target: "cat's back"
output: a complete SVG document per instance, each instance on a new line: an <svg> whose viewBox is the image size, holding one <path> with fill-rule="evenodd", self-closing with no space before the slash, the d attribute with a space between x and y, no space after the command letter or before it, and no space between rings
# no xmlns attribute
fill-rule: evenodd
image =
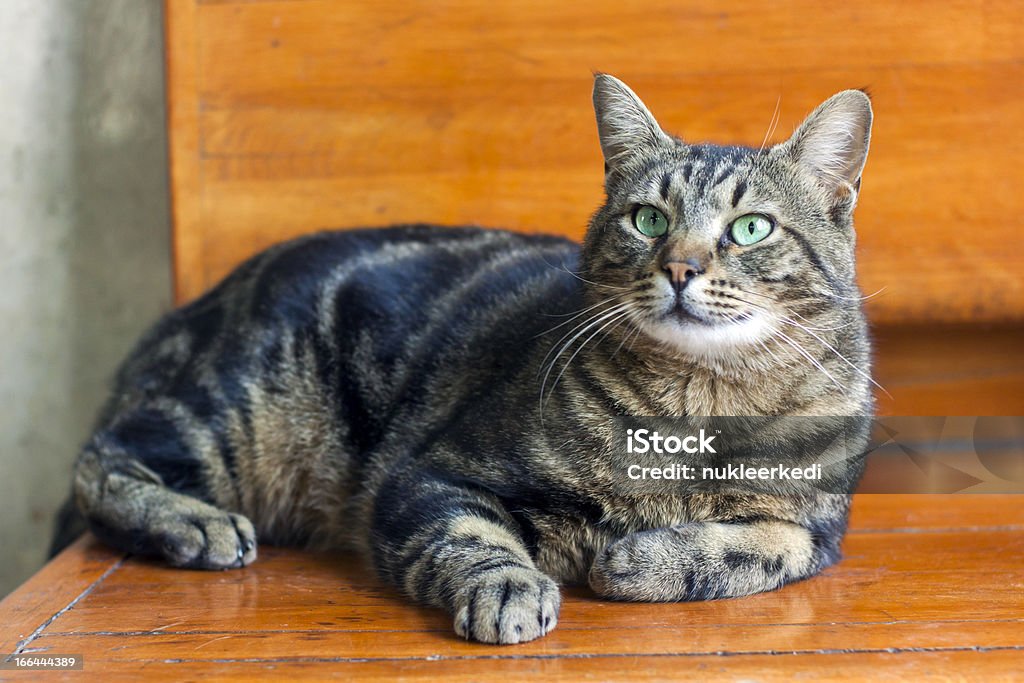
<svg viewBox="0 0 1024 683"><path fill-rule="evenodd" d="M247 282L237 294L244 309L236 312L260 325L281 323L297 329L313 324L323 331L329 323L372 324L385 317L389 329L416 327L439 307L450 304L444 314L457 315L468 307L449 306L463 295L472 297L463 302L496 302L514 291L517 284L545 273L560 280L576 262L577 244L563 238L473 227L443 227L421 224L386 228L322 232L276 246L261 255L253 266L243 265L239 271L248 272Z"/></svg>
<svg viewBox="0 0 1024 683"><path fill-rule="evenodd" d="M539 306L569 307L577 289L569 272L576 267L578 245L564 238L473 227L442 227L419 224L386 228L325 231L278 244L250 258L201 298L167 315L144 336L120 370L114 404L122 405L166 394L185 394L190 403L208 403L207 392L227 401L244 401L247 387L257 380L273 381L275 374L295 374L296 366L317 372L316 380L332 384L407 365L413 356L431 355L460 335L469 339L484 329L496 347L514 347L552 321L535 310Z"/></svg>

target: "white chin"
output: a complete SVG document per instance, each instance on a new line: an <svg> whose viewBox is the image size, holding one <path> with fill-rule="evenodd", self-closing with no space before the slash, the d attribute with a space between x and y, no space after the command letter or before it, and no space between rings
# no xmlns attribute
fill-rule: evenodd
<svg viewBox="0 0 1024 683"><path fill-rule="evenodd" d="M670 318L657 321L645 321L641 324L642 328L649 336L662 343L689 356L713 359L722 359L734 354L738 351L756 345L768 337L768 326L761 315L756 314L741 322L718 324L705 324L695 321L678 321Z"/></svg>

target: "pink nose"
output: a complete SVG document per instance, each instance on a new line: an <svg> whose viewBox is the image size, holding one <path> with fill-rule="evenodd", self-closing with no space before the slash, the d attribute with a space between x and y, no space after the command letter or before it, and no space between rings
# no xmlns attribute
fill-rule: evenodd
<svg viewBox="0 0 1024 683"><path fill-rule="evenodd" d="M670 281L677 290L681 288L696 276L705 272L698 260L690 258L680 261L672 261L665 263L663 267L669 277Z"/></svg>

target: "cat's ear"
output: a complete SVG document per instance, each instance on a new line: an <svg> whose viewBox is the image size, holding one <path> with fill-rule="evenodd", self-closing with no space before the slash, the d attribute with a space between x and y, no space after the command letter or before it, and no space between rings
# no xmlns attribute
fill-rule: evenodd
<svg viewBox="0 0 1024 683"><path fill-rule="evenodd" d="M873 115L870 99L865 92L858 90L847 90L834 95L816 108L805 120L789 140L781 146L795 161L816 177L826 188L835 194L844 195L857 190L868 152Z"/></svg>
<svg viewBox="0 0 1024 683"><path fill-rule="evenodd" d="M611 170L638 154L669 143L671 139L662 129L645 105L629 87L615 77L605 74L596 74L594 83L593 100L601 146L607 170Z"/></svg>

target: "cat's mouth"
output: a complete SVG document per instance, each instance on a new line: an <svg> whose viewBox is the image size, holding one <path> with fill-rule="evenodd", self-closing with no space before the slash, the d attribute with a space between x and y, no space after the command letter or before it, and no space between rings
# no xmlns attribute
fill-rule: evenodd
<svg viewBox="0 0 1024 683"><path fill-rule="evenodd" d="M682 299L677 299L664 315L664 318L684 325L689 324L698 324L707 326L711 326L716 323L704 316L691 305Z"/></svg>
<svg viewBox="0 0 1024 683"><path fill-rule="evenodd" d="M713 310L701 310L699 305L677 301L665 308L659 316L648 318L640 325L650 336L693 357L716 358L722 359L736 353L738 349L745 349L757 344L767 335L769 329L764 318L751 312L735 313L729 315Z"/></svg>

